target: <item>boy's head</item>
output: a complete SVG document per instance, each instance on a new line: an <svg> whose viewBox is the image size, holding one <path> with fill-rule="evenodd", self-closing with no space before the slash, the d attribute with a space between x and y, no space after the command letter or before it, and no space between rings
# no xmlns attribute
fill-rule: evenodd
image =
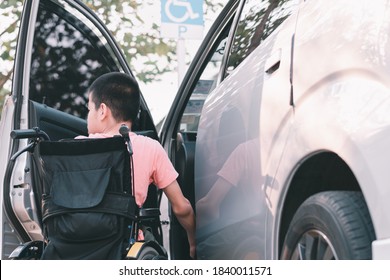
<svg viewBox="0 0 390 280"><path fill-rule="evenodd" d="M105 74L97 78L91 85L88 90L89 98L88 109L89 107L88 122L88 127L89 133L100 133L99 129L91 127L104 116L106 116L106 112L108 109L113 119L116 123L125 122L133 122L136 118L139 110L140 102L140 92L138 84L132 76L123 73L117 72Z"/></svg>

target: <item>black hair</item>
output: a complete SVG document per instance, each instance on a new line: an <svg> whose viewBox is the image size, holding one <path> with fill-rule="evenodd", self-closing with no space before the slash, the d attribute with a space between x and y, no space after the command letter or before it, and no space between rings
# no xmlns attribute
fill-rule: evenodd
<svg viewBox="0 0 390 280"><path fill-rule="evenodd" d="M96 79L91 85L88 90L91 95L92 101L95 103L96 109L103 103L109 107L115 120L119 122L122 121L129 121L134 122L136 119L139 111L140 103L140 91L138 83L132 76L118 72L113 72L111 73L104 74Z"/></svg>

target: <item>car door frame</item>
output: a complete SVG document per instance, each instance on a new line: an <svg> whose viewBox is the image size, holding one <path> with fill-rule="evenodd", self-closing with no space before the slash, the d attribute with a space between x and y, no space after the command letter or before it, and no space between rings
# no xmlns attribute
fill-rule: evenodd
<svg viewBox="0 0 390 280"><path fill-rule="evenodd" d="M1 133L6 136L4 140L9 144L8 155L2 155L8 159L5 169L4 174L2 197L3 206L2 211L2 230L8 237L1 237L1 255L3 260L12 251L12 247L31 240L41 239L42 237L39 227L39 223L34 215L25 211L23 219L15 213L14 208L15 199L22 200L26 198L30 193L29 188L22 187L31 183L23 178L27 175L28 158L26 153L22 154L16 161L10 161L9 157L27 146L27 140L10 139L9 131ZM32 53L32 48L34 40L35 26L39 9L40 0L26 0L23 9L17 42L16 54L14 64L14 73L12 83L12 94L8 98L9 107L5 119L9 120L12 119L12 125L5 124L11 130L29 128L30 123L31 109L29 99L29 83ZM108 29L95 13L80 0L69 1L69 0L64 1L85 16L99 31L104 37L109 46L119 63L122 71L132 76L134 76L128 65L124 56ZM140 127L151 132L157 139L157 132L145 100L141 94ZM11 186L20 186L20 192L11 195ZM4 241L8 244L6 247Z"/></svg>
<svg viewBox="0 0 390 280"><path fill-rule="evenodd" d="M234 0L227 3L213 24L203 40L197 52L182 81L177 94L167 115L161 130L160 137L161 143L168 154L175 167L178 168L175 162L176 154L176 147L180 144L180 140L176 138L176 136L182 115L195 87L209 60L215 45L219 43L219 38L226 27L231 24L221 64L216 82L217 86L222 80L223 74L225 70L227 59L232 41L232 34L234 34L239 17L236 12L241 11L244 1L240 0ZM170 217L170 224L169 239L170 257L173 259L185 259L189 257L185 248L188 247L184 229L180 225L177 220L172 211L169 211ZM181 184L182 191L185 195L194 191L185 189L187 187ZM188 197L196 212L193 196Z"/></svg>

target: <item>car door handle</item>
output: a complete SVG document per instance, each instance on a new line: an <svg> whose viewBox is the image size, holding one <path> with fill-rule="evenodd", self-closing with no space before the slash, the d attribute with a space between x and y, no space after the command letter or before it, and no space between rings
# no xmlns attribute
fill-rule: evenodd
<svg viewBox="0 0 390 280"><path fill-rule="evenodd" d="M265 64L265 73L269 75L273 74L277 69L279 69L281 61L281 49L278 49L275 53L268 58Z"/></svg>

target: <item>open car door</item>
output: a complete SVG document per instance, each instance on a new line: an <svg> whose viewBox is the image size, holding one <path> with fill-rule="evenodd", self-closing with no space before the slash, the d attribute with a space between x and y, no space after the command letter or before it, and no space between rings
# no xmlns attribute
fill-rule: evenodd
<svg viewBox="0 0 390 280"><path fill-rule="evenodd" d="M1 123L1 135L2 142L0 175L4 175L0 184L2 191L2 223L1 258L6 259L16 246L23 242L42 239L40 220L40 198L36 191L38 180L36 165L27 152L13 161L8 160L11 156L27 146L27 140L10 139L10 132L15 129L25 129L38 127L46 132L52 140L72 138L78 135L87 135L86 117L88 112L86 105L88 101L86 91L89 85L99 76L108 72L122 72L132 75L123 55L108 30L97 16L79 0L25 0L23 13L21 18L12 85L12 94L6 98ZM148 131L157 138L156 130L150 113L143 98L141 98L141 107L138 119L133 130L138 131ZM151 206L157 207L157 192L150 192L147 203ZM161 231L156 228L154 232L161 233L158 237L162 240Z"/></svg>

